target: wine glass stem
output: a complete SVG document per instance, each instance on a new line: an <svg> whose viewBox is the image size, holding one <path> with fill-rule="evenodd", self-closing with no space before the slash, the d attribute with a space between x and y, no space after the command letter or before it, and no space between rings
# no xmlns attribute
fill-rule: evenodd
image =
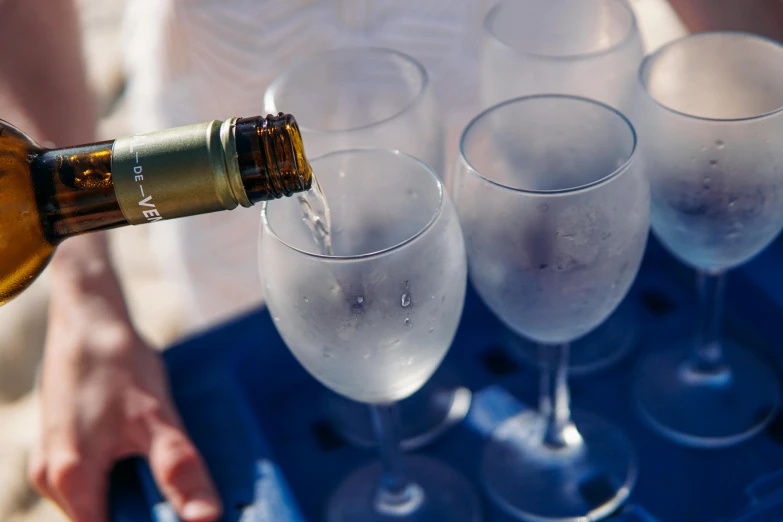
<svg viewBox="0 0 783 522"><path fill-rule="evenodd" d="M542 442L547 446L557 449L574 445L580 440L571 420L569 388L567 381L569 349L569 343L551 345L543 345L539 347L539 354L542 370L540 385L540 399L539 410L545 419L545 430Z"/></svg>
<svg viewBox="0 0 783 522"><path fill-rule="evenodd" d="M727 372L728 368L724 362L720 331L723 308L723 298L725 277L724 273L712 273L700 271L698 275L699 315L698 332L695 349L693 353L690 366L692 371L703 375L717 375Z"/></svg>
<svg viewBox="0 0 783 522"><path fill-rule="evenodd" d="M417 508L421 500L421 491L407 479L404 463L404 459L400 444L398 409L396 403L370 405L372 423L378 442L382 464L382 475L375 501L376 510L393 513L409 512Z"/></svg>

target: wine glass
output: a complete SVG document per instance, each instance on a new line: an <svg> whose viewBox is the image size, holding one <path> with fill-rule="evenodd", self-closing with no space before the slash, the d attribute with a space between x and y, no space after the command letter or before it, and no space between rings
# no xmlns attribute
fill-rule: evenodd
<svg viewBox="0 0 783 522"><path fill-rule="evenodd" d="M374 47L331 49L296 64L273 80L264 94L265 110L273 114L283 110L296 115L309 157L314 157L341 150L361 148L378 148L399 150L421 160L442 175L443 129L427 70L414 59L397 51ZM402 446L407 450L415 449L427 444L464 419L471 403L471 391L463 385L447 363L422 390L400 404ZM333 426L344 439L357 446L370 447L376 443L370 413L365 406L336 395L330 395L327 400L327 407Z"/></svg>
<svg viewBox="0 0 783 522"><path fill-rule="evenodd" d="M494 6L485 16L481 63L480 93L483 107L488 107L512 98L536 94L566 94L596 99L625 113L636 82L638 68L644 55L641 37L634 14L626 0L503 0ZM579 348L569 360L569 369L574 374L588 374L608 367L620 360L635 347L639 331L637 319L628 306L622 306L600 329L577 341ZM512 354L528 360L535 359L537 355L535 344L523 342L512 343Z"/></svg>
<svg viewBox="0 0 783 522"><path fill-rule="evenodd" d="M491 310L514 331L541 345L542 372L539 411L527 410L502 422L491 435L483 451L481 474L488 494L502 509L522 520L593 521L611 514L628 496L638 475L632 446L618 428L588 414L571 415L566 375L569 344L594 329L611 314L625 296L636 275L644 253L649 226L649 186L635 158L636 136L631 124L621 113L597 101L562 95L540 95L511 100L490 108L475 118L464 131L456 170L454 196L465 236L472 284Z"/></svg>
<svg viewBox="0 0 783 522"><path fill-rule="evenodd" d="M724 274L759 253L778 235L783 224L783 48L776 42L744 33L718 32L692 35L670 43L645 59L641 67L633 117L638 129L652 194L652 227L657 238L676 258L697 270L700 307L697 338L656 350L640 363L635 392L644 418L663 435L684 444L699 447L719 447L735 444L755 434L770 422L779 404L779 384L770 364L736 341L720 337Z"/></svg>
<svg viewBox="0 0 783 522"><path fill-rule="evenodd" d="M453 340L462 310L466 286L466 263L464 245L457 215L436 174L420 161L397 151L355 150L328 154L311 162L330 207L333 255L322 255L300 214L300 208L294 199L263 206L259 256L269 310L287 346L306 370L328 388L350 399L370 405L382 459L351 474L336 490L327 506L326 522L368 522L436 520L476 522L480 519L478 499L469 483L448 465L418 455L402 460L394 404L416 392L436 371Z"/></svg>
<svg viewBox="0 0 783 522"><path fill-rule="evenodd" d="M489 11L484 21L484 39L481 60L481 98L484 108L518 96L546 93L558 93L582 96L601 101L623 111L633 90L638 67L644 55L641 38L633 12L625 0L502 0Z"/></svg>

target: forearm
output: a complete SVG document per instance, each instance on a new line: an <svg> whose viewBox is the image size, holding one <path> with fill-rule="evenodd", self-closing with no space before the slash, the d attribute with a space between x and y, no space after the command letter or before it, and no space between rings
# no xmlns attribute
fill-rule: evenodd
<svg viewBox="0 0 783 522"><path fill-rule="evenodd" d="M70 239L61 244L50 266L52 282L52 313L58 316L51 319L56 320L63 314L71 315L70 311L77 310L77 314L68 320L79 320L98 315L105 319L129 322L122 291L111 264L106 233L95 233ZM89 310L89 314L84 313Z"/></svg>

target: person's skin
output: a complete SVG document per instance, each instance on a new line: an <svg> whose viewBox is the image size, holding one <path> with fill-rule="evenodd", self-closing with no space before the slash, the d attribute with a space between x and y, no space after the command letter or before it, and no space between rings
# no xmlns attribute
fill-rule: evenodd
<svg viewBox="0 0 783 522"><path fill-rule="evenodd" d="M161 358L137 335L130 320L121 289L110 263L106 235L99 233L68 240L59 247L49 267L52 284L49 324L39 386L41 409L41 438L29 460L29 480L42 494L56 503L75 522L107 522L107 477L114 461L133 455L146 457L162 492L186 522L211 522L219 518L220 505L202 460L182 426L171 400ZM85 79L74 0L0 0L0 116L40 141L63 146L94 141L95 119Z"/></svg>
<svg viewBox="0 0 783 522"><path fill-rule="evenodd" d="M745 31L765 36L779 41L783 40L783 2L775 0L668 0L690 32L717 31Z"/></svg>

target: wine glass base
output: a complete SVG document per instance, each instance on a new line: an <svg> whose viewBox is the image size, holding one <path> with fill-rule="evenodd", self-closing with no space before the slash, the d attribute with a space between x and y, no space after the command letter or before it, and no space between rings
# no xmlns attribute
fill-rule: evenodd
<svg viewBox="0 0 783 522"><path fill-rule="evenodd" d="M574 447L555 449L543 445L544 418L535 411L527 410L503 422L493 432L484 449L481 470L484 486L492 501L509 514L518 519L537 522L574 522L595 521L610 515L623 504L630 494L637 478L637 461L631 444L617 428L595 416L576 413L572 419L582 437L582 444L576 443Z"/></svg>
<svg viewBox="0 0 783 522"><path fill-rule="evenodd" d="M470 483L460 474L448 466L436 460L421 456L408 456L406 460L407 476L421 494L420 501L412 502L392 512L376 509L376 493L381 480L382 469L380 463L373 463L354 472L342 482L328 502L325 522L480 522L482 518L479 498Z"/></svg>
<svg viewBox="0 0 783 522"><path fill-rule="evenodd" d="M684 344L673 349L651 352L638 365L634 393L642 417L658 432L677 443L697 448L720 448L737 444L755 435L770 423L779 406L780 392L777 376L770 366L752 352L728 340L723 346L727 370L724 375L700 376L690 371L688 364L691 346Z"/></svg>
<svg viewBox="0 0 783 522"><path fill-rule="evenodd" d="M595 330L579 340L572 342L569 357L569 374L576 376L587 375L599 372L609 368L621 361L636 347L639 336L638 317L634 308L624 303L614 313ZM540 359L538 355L538 346L534 343L515 334L509 342L512 354L526 364L540 367Z"/></svg>
<svg viewBox="0 0 783 522"><path fill-rule="evenodd" d="M397 403L399 410L399 424L401 435L400 447L405 451L412 451L427 445L447 431L464 420L469 410L473 393L467 388L449 384L446 377L441 378L438 373L420 390L410 397ZM350 400L332 393L328 399L328 410L335 430L346 440L353 445L365 448L376 447L376 440L367 405Z"/></svg>

